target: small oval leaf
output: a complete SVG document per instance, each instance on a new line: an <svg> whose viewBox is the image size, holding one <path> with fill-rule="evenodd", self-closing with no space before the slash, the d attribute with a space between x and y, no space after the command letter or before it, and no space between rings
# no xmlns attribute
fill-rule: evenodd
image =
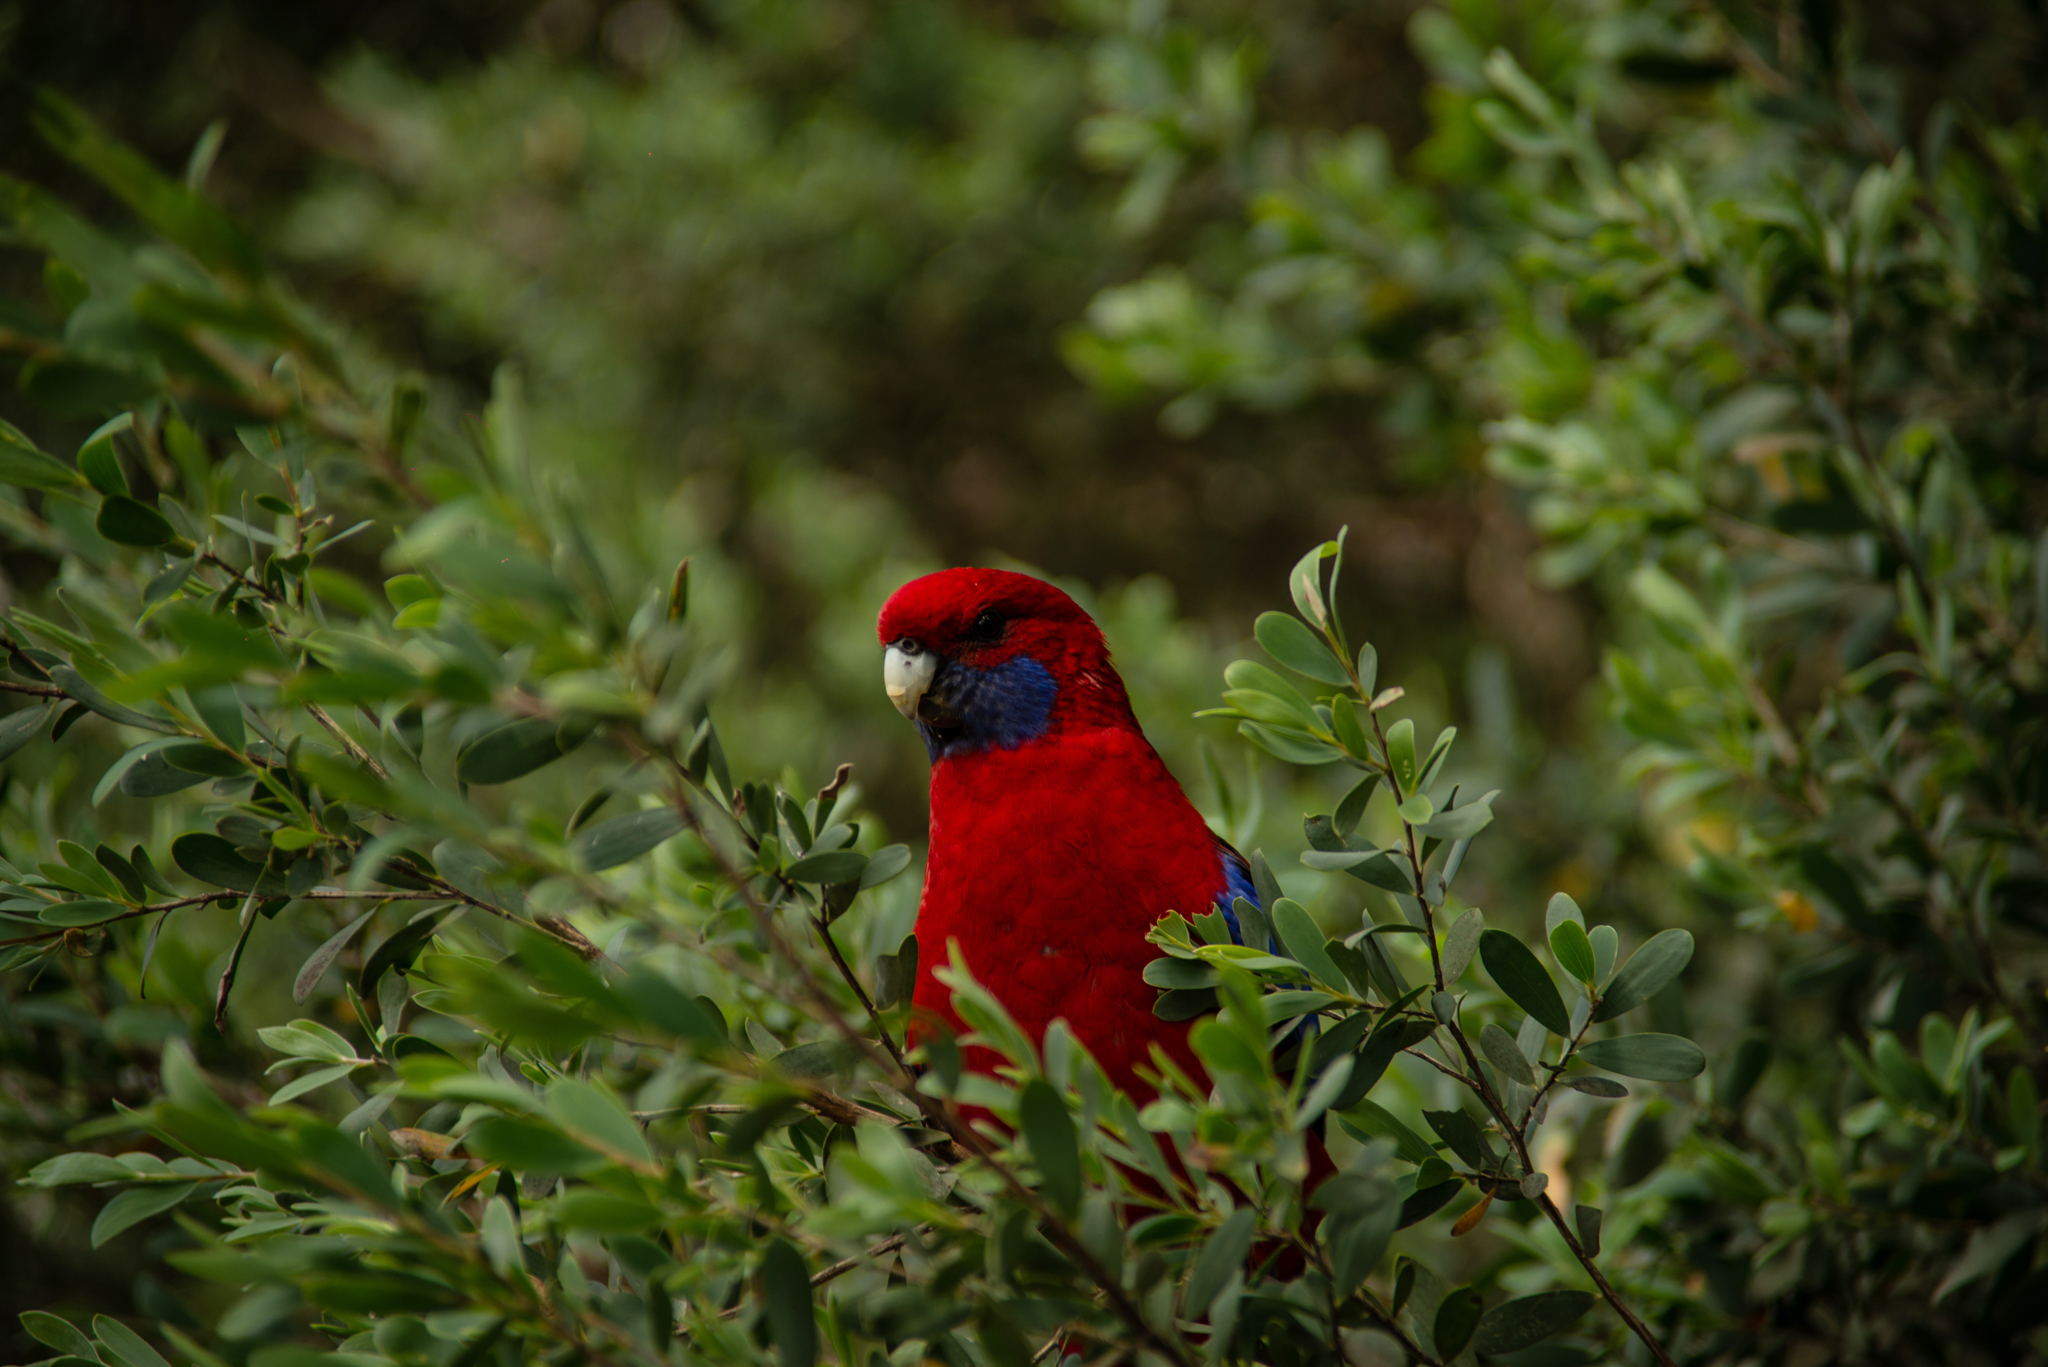
<svg viewBox="0 0 2048 1367"><path fill-rule="evenodd" d="M486 785L507 782L525 775L561 757L563 750L557 741L559 722L546 718L521 718L493 729L475 738L462 752L457 765L457 775L461 782Z"/></svg>
<svg viewBox="0 0 2048 1367"><path fill-rule="evenodd" d="M1614 1039L1595 1041L1581 1046L1577 1056L1593 1066L1634 1078L1653 1081L1682 1081L1697 1076L1705 1069L1705 1055L1698 1045L1683 1037L1666 1034L1644 1033Z"/></svg>
<svg viewBox="0 0 2048 1367"><path fill-rule="evenodd" d="M114 494L104 499L95 520L95 529L107 540L116 544L144 548L166 545L177 539L177 533L166 518L154 508L123 494Z"/></svg>
<svg viewBox="0 0 2048 1367"><path fill-rule="evenodd" d="M626 863L653 849L682 830L685 822L674 809L663 807L631 813L582 829L571 842L572 848L591 872L603 871Z"/></svg>
<svg viewBox="0 0 2048 1367"><path fill-rule="evenodd" d="M1445 983L1452 983L1462 976L1478 946L1480 937L1485 928L1484 915L1476 906L1463 913L1446 934L1442 950L1442 967Z"/></svg>
<svg viewBox="0 0 2048 1367"><path fill-rule="evenodd" d="M1590 984L1596 977L1596 964L1593 949L1585 931L1576 921L1564 920L1551 930L1549 937L1552 952L1561 968L1579 981Z"/></svg>
<svg viewBox="0 0 2048 1367"><path fill-rule="evenodd" d="M1533 953L1514 936L1500 929L1488 929L1480 936L1480 954L1490 975L1509 998L1553 1033L1568 1037L1572 1034L1569 1017L1557 988Z"/></svg>
<svg viewBox="0 0 2048 1367"><path fill-rule="evenodd" d="M1025 1085L1019 1099L1019 1124L1041 1171L1045 1195L1059 1210L1071 1215L1079 1204L1082 1183L1077 1135L1073 1121L1062 1095L1043 1079L1034 1079Z"/></svg>
<svg viewBox="0 0 2048 1367"><path fill-rule="evenodd" d="M1268 611L1260 615L1255 622L1254 634L1262 648L1280 664L1298 673L1321 682L1341 687L1349 686L1350 678L1344 665L1315 633L1299 619L1287 613Z"/></svg>
<svg viewBox="0 0 2048 1367"><path fill-rule="evenodd" d="M1671 928L1654 936L1635 953L1614 977L1593 1013L1595 1022L1613 1019L1653 996L1678 976L1689 962L1694 952L1694 940L1689 931Z"/></svg>
<svg viewBox="0 0 2048 1367"><path fill-rule="evenodd" d="M868 866L867 856L851 850L835 850L809 855L799 859L788 867L784 874L792 881L819 884L858 883Z"/></svg>
<svg viewBox="0 0 2048 1367"><path fill-rule="evenodd" d="M1596 1298L1592 1293L1575 1290L1556 1290L1518 1298L1497 1306L1483 1316L1469 1346L1481 1355L1500 1355L1528 1347L1572 1325L1592 1307Z"/></svg>
<svg viewBox="0 0 2048 1367"><path fill-rule="evenodd" d="M1481 1051L1494 1067L1513 1080L1525 1086L1534 1086L1536 1082L1534 1070L1513 1037L1497 1024L1490 1022L1483 1027L1480 1037Z"/></svg>
<svg viewBox="0 0 2048 1367"><path fill-rule="evenodd" d="M342 951L370 920L377 909L373 906L340 929L318 948L305 962L294 980L293 995L295 1002L303 1002Z"/></svg>

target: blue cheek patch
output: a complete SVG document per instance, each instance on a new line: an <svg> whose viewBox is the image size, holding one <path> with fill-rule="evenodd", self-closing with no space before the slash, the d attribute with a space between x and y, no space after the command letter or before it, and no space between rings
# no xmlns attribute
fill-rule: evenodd
<svg viewBox="0 0 2048 1367"><path fill-rule="evenodd" d="M981 671L950 662L944 667L946 694L950 707L962 720L960 732L941 738L921 721L917 725L932 760L996 749L1013 749L1043 735L1048 727L1059 687L1045 666L1029 656L1019 656Z"/></svg>

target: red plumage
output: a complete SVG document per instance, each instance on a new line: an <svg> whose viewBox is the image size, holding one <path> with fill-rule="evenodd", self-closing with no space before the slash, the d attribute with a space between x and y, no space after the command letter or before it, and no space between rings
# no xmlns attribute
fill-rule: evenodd
<svg viewBox="0 0 2048 1367"><path fill-rule="evenodd" d="M1183 1023L1164 1023L1151 1012L1157 994L1140 976L1157 951L1144 939L1149 928L1171 910L1190 916L1208 911L1227 885L1224 850L1142 733L1099 628L1065 593L1029 576L986 569L955 569L917 579L892 597L879 618L884 645L908 641L976 678L1023 657L1041 664L1057 689L1040 730L1017 743L936 756L932 773L929 861L916 928L921 950L913 1004L954 1023L948 992L933 975L955 940L972 972L1035 1039L1061 1017L1117 1085L1141 1097L1151 1094L1134 1072L1156 1042L1190 1071L1196 1068ZM986 1070L994 1060L983 1055L968 1065ZM990 639L991 613L1001 629Z"/></svg>

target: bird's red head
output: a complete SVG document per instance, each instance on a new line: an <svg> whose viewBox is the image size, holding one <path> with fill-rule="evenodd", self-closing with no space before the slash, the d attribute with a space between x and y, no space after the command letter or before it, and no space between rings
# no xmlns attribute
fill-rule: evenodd
<svg viewBox="0 0 2048 1367"><path fill-rule="evenodd" d="M893 703L919 726L934 759L992 749L1012 749L1058 731L1093 726L1136 726L1127 697L1099 627L1068 595L1052 585L1026 575L994 569L957 568L925 576L901 587L881 610L877 635L886 649L885 682Z"/></svg>

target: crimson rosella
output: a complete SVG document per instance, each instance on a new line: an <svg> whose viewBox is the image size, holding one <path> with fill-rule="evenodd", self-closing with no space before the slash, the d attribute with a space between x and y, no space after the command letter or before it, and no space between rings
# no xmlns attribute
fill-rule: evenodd
<svg viewBox="0 0 2048 1367"><path fill-rule="evenodd" d="M1063 1018L1116 1085L1141 1098L1151 1095L1135 1074L1155 1043L1199 1077L1183 1023L1165 1023L1151 1012L1157 994L1140 976L1157 951L1145 941L1147 930L1170 910L1191 916L1229 907L1236 896L1258 902L1245 859L1210 830L1143 734L1099 627L1066 593L1029 575L963 567L918 578L893 595L879 616L887 692L899 710L916 724L932 759L929 858L916 929L921 951L912 1005L958 1026L947 991L933 975L956 941L969 968L1035 1041L1055 1018ZM980 1051L967 1065L986 1071L995 1058Z"/></svg>

